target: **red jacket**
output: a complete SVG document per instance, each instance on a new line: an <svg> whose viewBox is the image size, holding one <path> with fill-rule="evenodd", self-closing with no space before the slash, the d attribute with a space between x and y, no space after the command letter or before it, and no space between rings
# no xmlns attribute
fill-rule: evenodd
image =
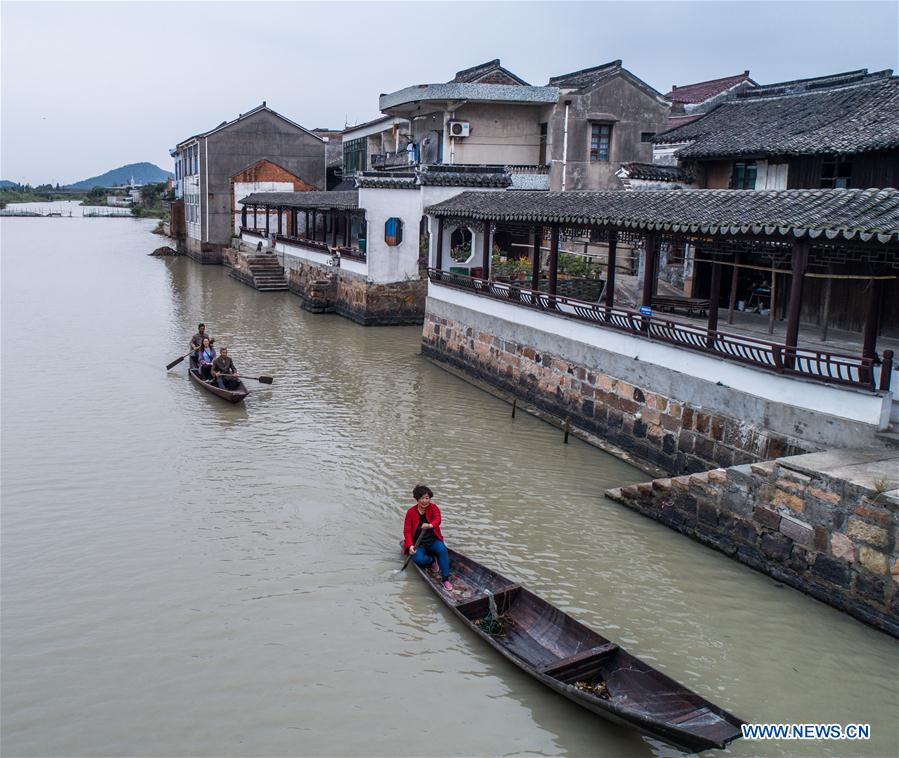
<svg viewBox="0 0 899 758"><path fill-rule="evenodd" d="M404 523L404 535L403 550L404 554L408 553L409 549L414 543L413 536L418 527L420 518L417 503L407 510ZM432 524L434 536L438 539L442 541L443 537L439 526L442 520L440 510L433 501L425 508L425 516L426 522Z"/></svg>

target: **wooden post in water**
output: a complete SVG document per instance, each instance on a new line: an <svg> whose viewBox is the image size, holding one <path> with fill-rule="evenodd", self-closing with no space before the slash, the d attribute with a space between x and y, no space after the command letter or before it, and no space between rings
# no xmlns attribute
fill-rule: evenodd
<svg viewBox="0 0 899 758"><path fill-rule="evenodd" d="M513 420L516 417L517 403L517 397L513 398L512 409L512 416Z"/></svg>
<svg viewBox="0 0 899 758"><path fill-rule="evenodd" d="M570 416L567 416L565 420L564 429L564 436L563 440L564 444L568 444L569 440L569 436L571 429L571 421Z"/></svg>

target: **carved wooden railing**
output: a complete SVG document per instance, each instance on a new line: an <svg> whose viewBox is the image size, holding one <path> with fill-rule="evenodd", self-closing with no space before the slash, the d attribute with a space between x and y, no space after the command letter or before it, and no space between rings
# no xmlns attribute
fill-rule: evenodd
<svg viewBox="0 0 899 758"><path fill-rule="evenodd" d="M618 307L609 308L601 304L518 287L513 283L496 282L429 268L428 275L431 281L472 292L476 294L542 311L555 313L656 341L675 345L778 373L799 376L809 379L873 390L875 386L875 367L880 365L880 390L889 390L892 370L892 351L884 351L882 364L875 359L815 350L801 347L794 348L749 336L726 333L656 315L646 316L636 311Z"/></svg>

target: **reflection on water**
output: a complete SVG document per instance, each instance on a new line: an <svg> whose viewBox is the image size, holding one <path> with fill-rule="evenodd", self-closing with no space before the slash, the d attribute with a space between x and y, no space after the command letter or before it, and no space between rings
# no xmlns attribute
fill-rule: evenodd
<svg viewBox="0 0 899 758"><path fill-rule="evenodd" d="M2 753L10 755L455 755L486 754L673 755L675 751L591 716L526 676L461 627L412 571L396 574L402 515L414 483L428 481L445 513L445 533L450 544L515 579L690 687L751 721L872 722L875 740L850 746L737 742L728 751L735 755L896 754L897 650L889 638L602 498L606 488L645 479L639 472L527 416L511 419L508 407L419 358L419 328L362 328L336 316L306 314L290 294L260 294L230 279L224 269L144 255L161 243L151 221L90 219L4 219L2 233ZM246 373L274 375L272 387L252 383L246 404L234 407L189 384L184 363L165 374L201 319Z"/></svg>

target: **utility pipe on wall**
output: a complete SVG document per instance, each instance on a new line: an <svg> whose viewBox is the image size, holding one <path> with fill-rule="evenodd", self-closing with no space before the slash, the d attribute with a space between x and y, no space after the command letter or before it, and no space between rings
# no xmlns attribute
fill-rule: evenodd
<svg viewBox="0 0 899 758"><path fill-rule="evenodd" d="M205 238L208 243L209 239L209 194L208 171L208 138L204 138L204 160L205 186L206 208L206 229Z"/></svg>
<svg viewBox="0 0 899 758"><path fill-rule="evenodd" d="M563 135L563 146L562 167L561 188L562 192L566 190L567 156L568 134L569 110L571 102L570 100L565 100L565 109Z"/></svg>

